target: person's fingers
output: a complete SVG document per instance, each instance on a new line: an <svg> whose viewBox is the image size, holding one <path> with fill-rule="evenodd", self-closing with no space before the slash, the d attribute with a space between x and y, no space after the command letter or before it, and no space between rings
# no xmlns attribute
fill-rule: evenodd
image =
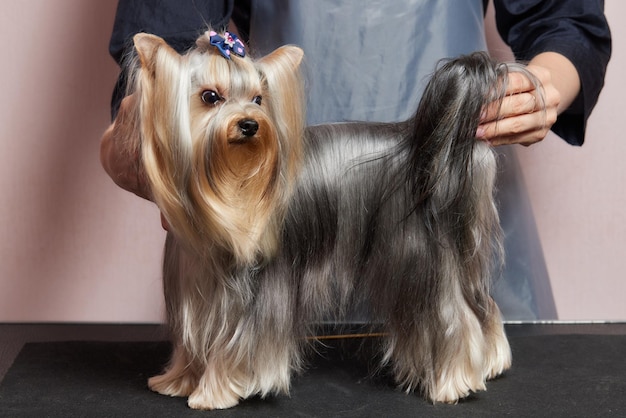
<svg viewBox="0 0 626 418"><path fill-rule="evenodd" d="M529 145L540 141L544 139L553 123L556 118L556 113L547 120L548 114L542 111L538 111L486 123L479 126L477 133L477 138L488 142L493 145L514 144L520 144Z"/></svg>
<svg viewBox="0 0 626 418"><path fill-rule="evenodd" d="M536 85L524 74L520 72L512 71L508 73L507 82L506 94L511 95L528 92L536 89ZM538 76L539 81L542 82L544 81Z"/></svg>
<svg viewBox="0 0 626 418"><path fill-rule="evenodd" d="M532 113L542 108L538 104L535 90L523 93L518 93L510 96L506 96L501 102L493 102L486 106L481 117L481 123L489 122L514 116Z"/></svg>
<svg viewBox="0 0 626 418"><path fill-rule="evenodd" d="M493 145L512 144L530 145L542 141L556 121L558 108L560 101L560 95L552 83L550 72L539 66L528 67L536 78L535 82L521 72L512 72L508 74L507 89L507 94L503 99L490 103L484 107L476 134L476 138L488 142Z"/></svg>

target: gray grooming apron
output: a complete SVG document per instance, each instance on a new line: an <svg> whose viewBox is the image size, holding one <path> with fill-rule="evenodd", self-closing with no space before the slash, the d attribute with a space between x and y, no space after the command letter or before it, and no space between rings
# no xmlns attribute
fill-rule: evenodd
<svg viewBox="0 0 626 418"><path fill-rule="evenodd" d="M252 4L250 35L251 49L256 56L261 56L283 44L296 44L304 49L306 60L304 66L307 73L308 123L313 124L352 120L383 121L397 121L409 118L414 112L429 76L440 59L486 49L482 0L254 0ZM505 232L506 266L502 277L495 281L492 293L506 320L556 319L556 311L543 255L531 209L518 162L513 147L498 147L501 162L498 190L502 226Z"/></svg>

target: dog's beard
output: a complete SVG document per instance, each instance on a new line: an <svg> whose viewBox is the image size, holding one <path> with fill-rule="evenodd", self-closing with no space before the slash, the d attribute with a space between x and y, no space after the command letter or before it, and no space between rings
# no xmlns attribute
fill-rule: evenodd
<svg viewBox="0 0 626 418"><path fill-rule="evenodd" d="M193 241L195 249L203 247L207 241L207 236L232 253L237 263L243 264L250 263L261 254L267 256L275 251L277 238L274 225L270 226L272 217L278 213L281 158L277 134L273 126L262 112L245 112L245 118L253 119L258 125L258 133L249 137L243 135L238 124L242 117L241 112L225 113L212 118L209 124L200 123L198 129L206 130L195 135L193 158L193 171L190 177L189 196L193 206L192 216L198 229L198 237L179 237L184 241Z"/></svg>

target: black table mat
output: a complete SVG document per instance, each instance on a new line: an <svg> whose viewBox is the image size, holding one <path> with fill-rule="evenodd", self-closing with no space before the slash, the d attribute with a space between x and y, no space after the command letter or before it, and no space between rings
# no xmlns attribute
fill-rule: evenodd
<svg viewBox="0 0 626 418"><path fill-rule="evenodd" d="M321 356L314 357L306 373L294 378L291 395L247 400L233 409L222 411L194 411L187 408L185 399L162 396L147 390L146 379L160 370L169 355L169 345L164 342L70 342L32 343L25 345L0 385L0 416L21 417L120 417L127 416L176 417L199 416L224 417L398 417L416 416L437 417L495 417L510 416L583 417L626 416L626 335L541 335L510 337L515 365L505 376L487 383L487 391L475 394L456 405L431 404L416 395L408 395L395 389L387 377L368 377L368 363L355 358L339 348L331 347Z"/></svg>

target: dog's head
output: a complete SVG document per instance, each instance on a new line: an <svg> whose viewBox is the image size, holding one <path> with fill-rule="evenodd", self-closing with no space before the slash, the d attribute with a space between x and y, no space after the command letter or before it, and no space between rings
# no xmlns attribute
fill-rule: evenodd
<svg viewBox="0 0 626 418"><path fill-rule="evenodd" d="M302 50L293 46L285 46L256 61L244 55L243 44L227 32L222 34L207 31L186 54L180 55L157 36L139 33L134 38L139 64L133 83L137 98L136 113L141 139L141 151L144 168L153 198L166 218L172 231L181 240L203 251L207 245L218 246L233 254L238 261L249 261L272 250L277 232L272 230L290 191L290 184L300 159L301 143L305 116L302 84L299 72Z"/></svg>

